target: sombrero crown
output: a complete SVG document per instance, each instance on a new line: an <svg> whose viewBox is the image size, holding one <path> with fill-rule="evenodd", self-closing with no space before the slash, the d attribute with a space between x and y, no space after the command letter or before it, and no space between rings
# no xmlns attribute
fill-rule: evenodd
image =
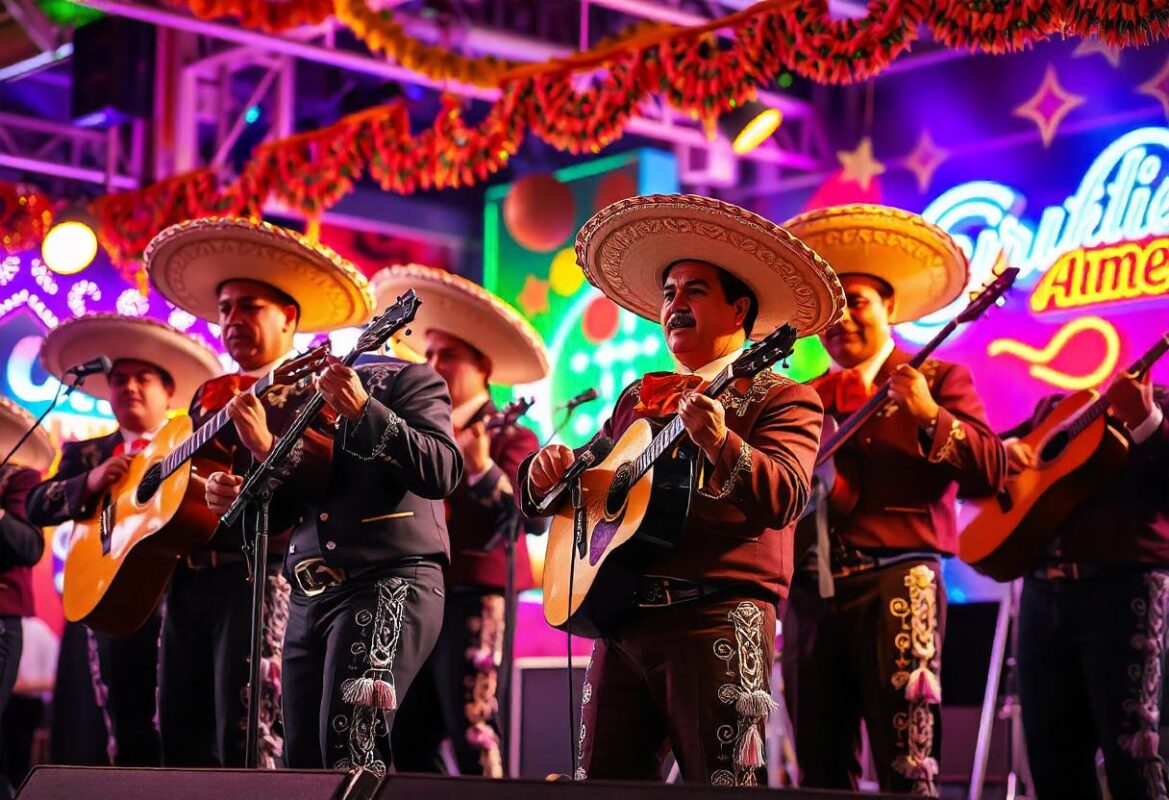
<svg viewBox="0 0 1169 800"><path fill-rule="evenodd" d="M681 260L695 260L710 263L736 276L752 290L758 302L758 315L750 337L758 340L788 321L804 335L813 334L837 322L844 307L844 295L832 266L790 232L749 211L715 199L693 195L654 195L626 199L604 208L585 224L576 238L576 257L589 281L620 306L652 321L659 319L662 281L667 267Z"/></svg>
<svg viewBox="0 0 1169 800"><path fill-rule="evenodd" d="M372 281L379 306L387 306L408 288L415 288L422 302L411 326L413 333L410 344L418 351L428 331L439 330L457 337L485 354L493 363L492 382L507 385L530 383L540 380L548 374L549 366L545 347L538 333L515 309L477 284L445 270L414 264L387 268L374 275Z"/></svg>
<svg viewBox="0 0 1169 800"><path fill-rule="evenodd" d="M330 249L296 232L266 222L235 218L209 218L183 222L161 231L147 246L144 258L151 281L170 302L207 321L218 322L218 287L229 280L251 280L271 285L294 299L300 307L299 332L316 332L365 324L373 312L373 298L366 279L354 265Z"/></svg>

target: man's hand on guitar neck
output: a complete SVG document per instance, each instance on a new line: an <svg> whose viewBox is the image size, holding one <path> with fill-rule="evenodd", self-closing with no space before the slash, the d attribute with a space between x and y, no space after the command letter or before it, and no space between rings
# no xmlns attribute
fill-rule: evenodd
<svg viewBox="0 0 1169 800"><path fill-rule="evenodd" d="M241 442L252 454L258 462L266 458L274 443L274 437L267 425L266 412L260 401L250 392L243 392L229 401L226 407L227 414L234 424Z"/></svg>
<svg viewBox="0 0 1169 800"><path fill-rule="evenodd" d="M533 460L528 472L529 496L533 501L538 502L552 489L569 468L575 459L572 450L563 445L555 444L543 447Z"/></svg>
<svg viewBox="0 0 1169 800"><path fill-rule="evenodd" d="M1117 375L1106 391L1107 398L1116 417L1131 431L1135 431L1155 413L1156 408L1149 372L1140 379L1126 372Z"/></svg>
<svg viewBox="0 0 1169 800"><path fill-rule="evenodd" d="M85 483L87 491L93 496L98 496L103 494L112 486L124 477L135 454L127 453L112 457L88 473Z"/></svg>

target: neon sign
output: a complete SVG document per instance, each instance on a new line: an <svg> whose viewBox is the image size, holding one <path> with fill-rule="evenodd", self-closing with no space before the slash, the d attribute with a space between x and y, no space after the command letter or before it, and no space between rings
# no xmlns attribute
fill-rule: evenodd
<svg viewBox="0 0 1169 800"><path fill-rule="evenodd" d="M1077 190L1060 205L1043 208L1037 223L1021 217L1026 197L1011 186L989 181L976 181L956 186L936 198L922 213L924 217L951 233L971 258L971 288L984 284L1001 249L1012 265L1021 268L1019 287L1039 281L1032 307L1038 302L1047 311L1169 294L1169 241L1162 237L1169 232L1169 127L1146 127L1125 134L1108 146L1088 168ZM966 298L960 298L953 305L917 322L899 326L898 333L911 341L925 342L941 324L953 317Z"/></svg>

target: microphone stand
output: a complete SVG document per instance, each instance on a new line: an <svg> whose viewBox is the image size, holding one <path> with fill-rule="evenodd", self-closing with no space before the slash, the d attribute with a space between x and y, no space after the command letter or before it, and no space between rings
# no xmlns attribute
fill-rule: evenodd
<svg viewBox="0 0 1169 800"><path fill-rule="evenodd" d="M42 423L47 416L61 401L66 399L77 389L83 385L86 375L79 373L70 373L74 379L67 388L59 382L56 394L48 407L44 410L31 427L27 429L22 436L0 463L0 467L6 466L19 449ZM62 388L66 389L62 395Z"/></svg>

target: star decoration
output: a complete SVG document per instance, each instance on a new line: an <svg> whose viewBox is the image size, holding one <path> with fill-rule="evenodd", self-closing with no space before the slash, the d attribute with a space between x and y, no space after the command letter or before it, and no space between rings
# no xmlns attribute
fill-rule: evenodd
<svg viewBox="0 0 1169 800"><path fill-rule="evenodd" d="M1113 68L1118 68L1120 60L1120 49L1104 42L1097 38L1084 38L1072 53L1072 57L1086 57L1095 54L1103 56Z"/></svg>
<svg viewBox="0 0 1169 800"><path fill-rule="evenodd" d="M851 151L838 151L837 156L843 168L840 180L858 183L862 189L868 189L874 177L883 174L886 170L885 165L874 158L871 138L867 136L860 140L855 150Z"/></svg>
<svg viewBox="0 0 1169 800"><path fill-rule="evenodd" d="M919 191L923 193L927 191L934 173L938 167L948 159L950 152L936 143L928 129L923 129L914 148L905 158L903 163L906 168L914 173L917 180Z"/></svg>
<svg viewBox="0 0 1169 800"><path fill-rule="evenodd" d="M548 281L539 279L530 274L526 278L523 288L518 298L518 303L527 316L531 317L540 312L545 312L549 310L548 295L549 285Z"/></svg>
<svg viewBox="0 0 1169 800"><path fill-rule="evenodd" d="M1034 95L1025 102L1014 109L1014 115L1031 119L1038 127L1045 147L1049 146L1055 135L1060 124L1069 113L1084 102L1085 98L1067 91L1059 83L1054 67L1049 64L1042 83Z"/></svg>
<svg viewBox="0 0 1169 800"><path fill-rule="evenodd" d="M1167 60L1158 73L1138 87L1137 91L1155 98L1161 103L1169 118L1169 60Z"/></svg>

